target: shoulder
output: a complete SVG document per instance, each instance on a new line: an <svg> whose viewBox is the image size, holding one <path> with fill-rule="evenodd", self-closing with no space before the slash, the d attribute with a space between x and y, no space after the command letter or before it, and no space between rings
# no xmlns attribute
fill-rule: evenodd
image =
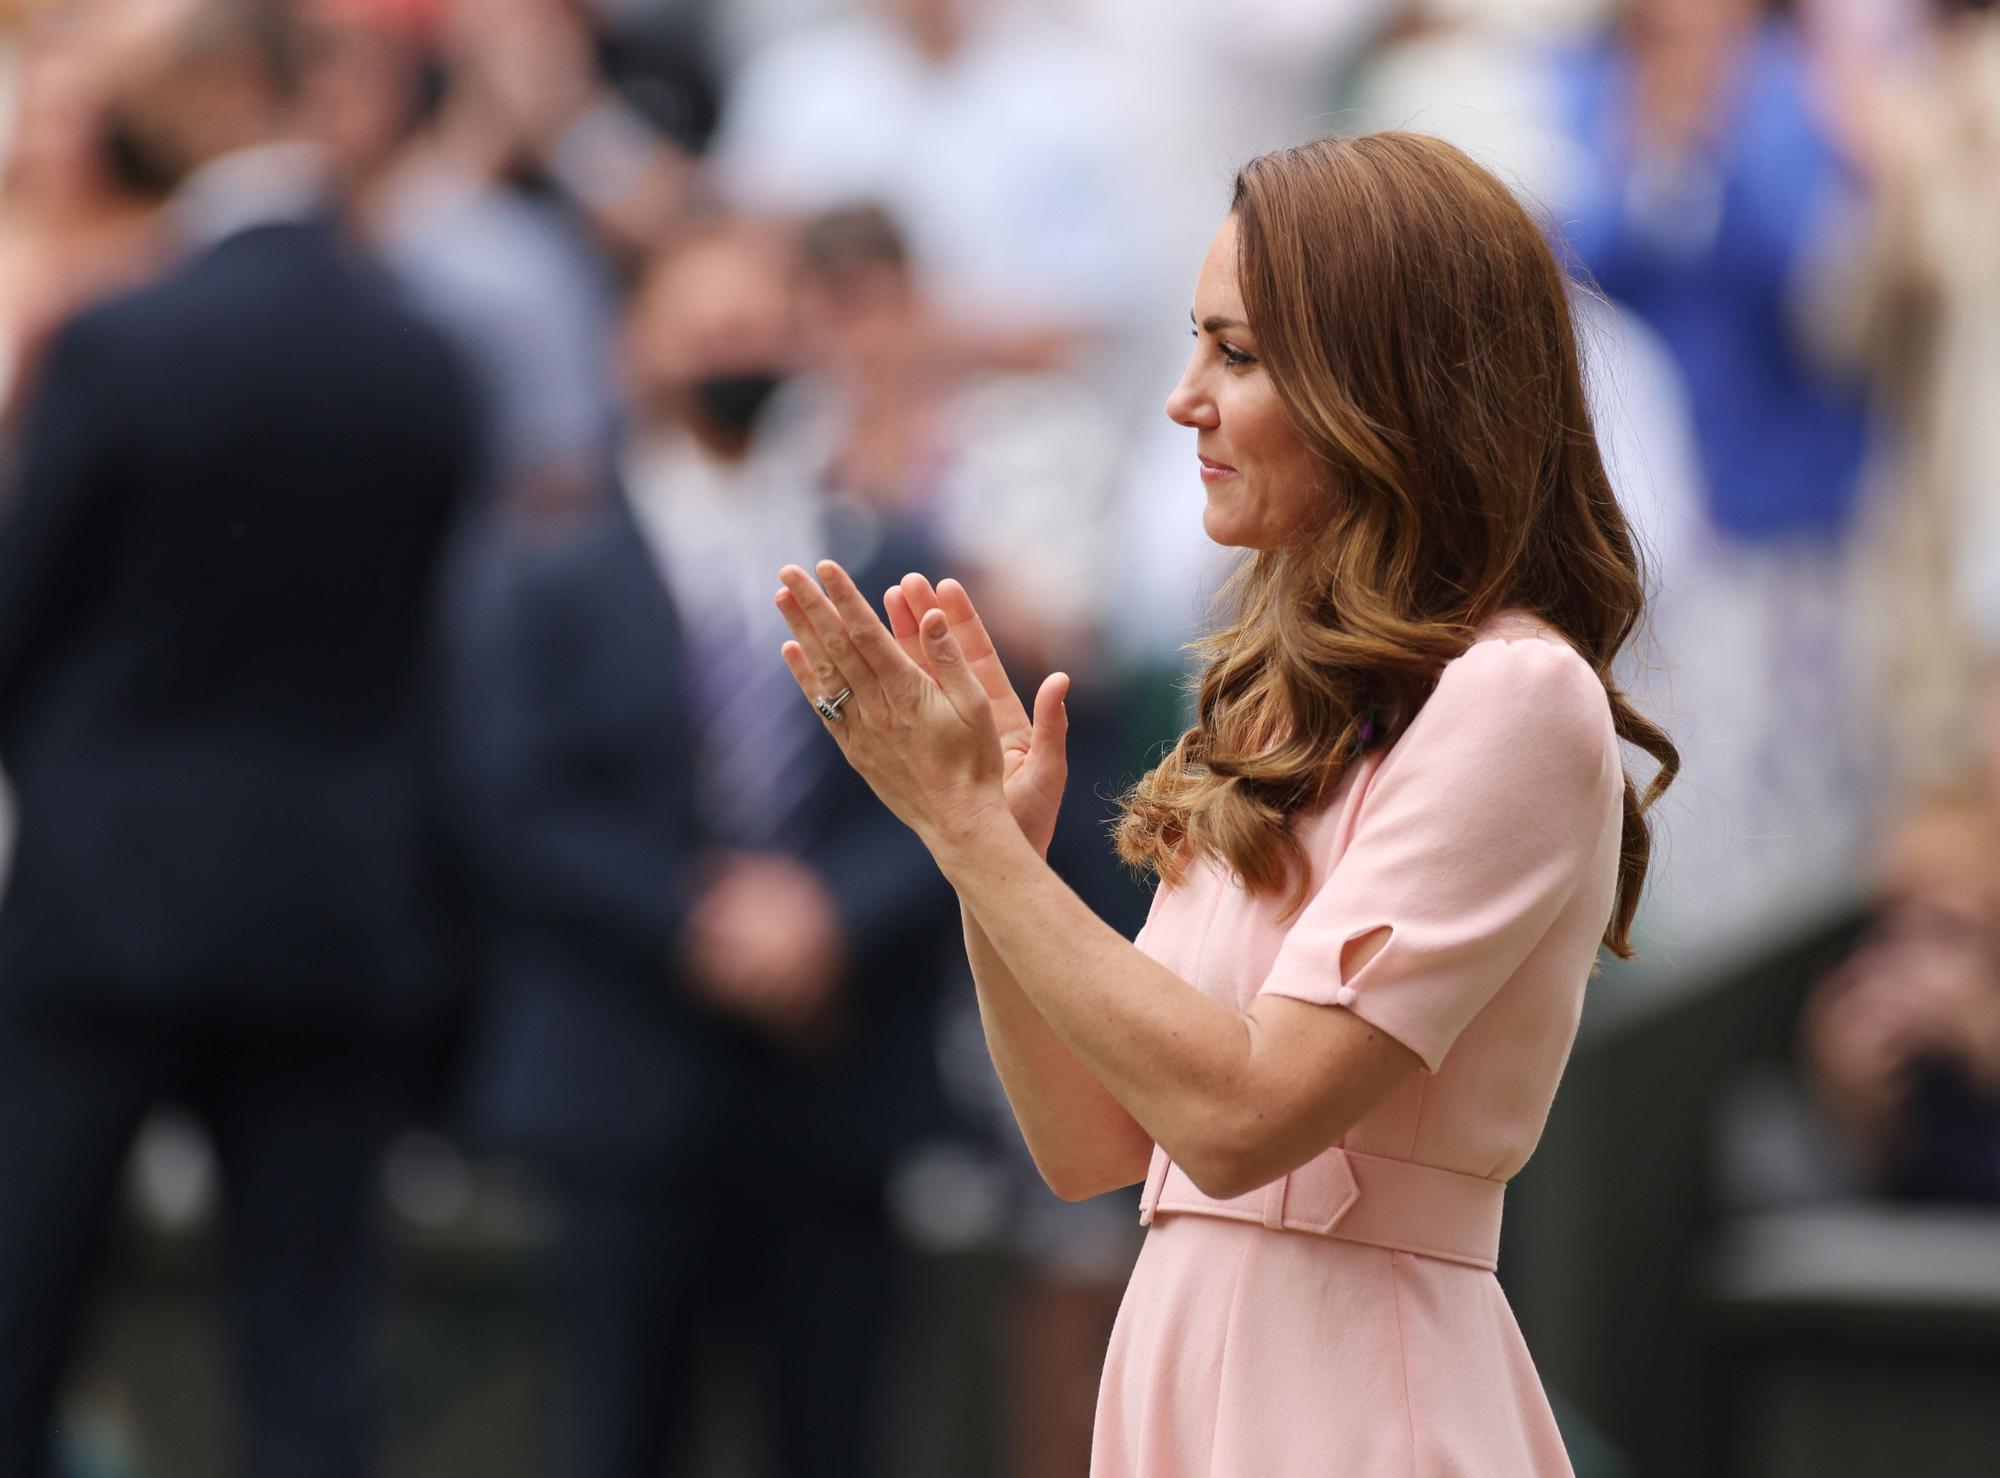
<svg viewBox="0 0 2000 1478"><path fill-rule="evenodd" d="M1551 629L1523 620L1510 623L1477 640L1443 668L1431 702L1443 700L1448 707L1476 704L1500 717L1544 715L1544 723L1555 726L1591 727L1597 718L1609 722L1609 702L1603 682L1578 650Z"/></svg>
<svg viewBox="0 0 2000 1478"><path fill-rule="evenodd" d="M70 393L93 384L106 365L116 361L116 348L121 332L116 304L100 304L80 312L59 326L49 339L36 383L43 399L52 385Z"/></svg>
<svg viewBox="0 0 2000 1478"><path fill-rule="evenodd" d="M86 362L98 374L122 362L128 350L147 341L151 327L159 317L165 284L157 280L123 289L95 301L68 318L53 336L48 349L49 364Z"/></svg>
<svg viewBox="0 0 2000 1478"><path fill-rule="evenodd" d="M452 373L456 365L445 339L390 272L345 240L333 225L317 221L254 226L191 254L160 277L96 308L121 345L149 352L164 350L181 359L203 356L226 359L248 351L268 355L274 345L289 349L287 358L306 371L322 371L332 357L359 348L371 354L376 375ZM300 357L296 345L306 338L321 352Z"/></svg>
<svg viewBox="0 0 2000 1478"><path fill-rule="evenodd" d="M1513 618L1489 631L1444 667L1431 695L1389 755L1392 765L1399 754L1424 757L1425 767L1457 765L1477 774L1559 770L1580 776L1597 773L1616 738L1605 685L1586 659L1556 632L1529 618Z"/></svg>
<svg viewBox="0 0 2000 1478"><path fill-rule="evenodd" d="M39 423L56 424L77 416L86 417L96 439L111 435L113 426L130 426L131 410L152 393L145 349L157 337L147 332L147 288L129 289L99 301L72 315L53 332L27 390L27 416Z"/></svg>

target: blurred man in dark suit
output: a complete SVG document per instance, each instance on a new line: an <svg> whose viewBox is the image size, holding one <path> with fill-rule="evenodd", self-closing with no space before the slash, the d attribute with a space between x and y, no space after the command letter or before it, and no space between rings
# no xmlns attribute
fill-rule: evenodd
<svg viewBox="0 0 2000 1478"><path fill-rule="evenodd" d="M286 137L300 54L288 7L276 0L118 0L120 142L184 181L171 204L185 259L164 281L78 318L53 345L0 529L0 753L18 791L20 832L0 933L0 1474L40 1478L54 1397L125 1152L146 1109L172 1096L207 1120L224 1177L220 1272L247 1405L244 1468L260 1477L341 1478L366 1471L372 1174L412 1035L437 1015L442 996L429 892L423 704L432 588L454 509L473 472L474 419L462 376L440 342L337 244L315 156Z"/></svg>
<svg viewBox="0 0 2000 1478"><path fill-rule="evenodd" d="M650 1478L695 1470L688 1444L700 1357L733 1345L752 1356L772 1473L878 1473L878 1420L901 1255L885 1201L892 1156L940 1113L931 1030L942 948L957 935L947 891L914 838L877 805L837 755L776 655L786 633L772 601L781 564L833 555L885 589L926 554L893 520L828 501L783 380L797 353L789 253L770 233L734 224L701 228L652 263L631 310L629 366L642 411L623 463L623 494L583 536L520 561L503 614L472 661L467 756L482 785L475 810L496 929L475 1107L484 1130L550 1172L560 1196L561 1470L578 1478Z"/></svg>

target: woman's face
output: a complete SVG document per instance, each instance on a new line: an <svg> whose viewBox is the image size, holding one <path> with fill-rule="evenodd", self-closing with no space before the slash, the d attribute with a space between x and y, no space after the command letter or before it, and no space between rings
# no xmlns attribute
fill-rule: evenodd
<svg viewBox="0 0 2000 1478"><path fill-rule="evenodd" d="M1196 431L1199 472L1208 496L1203 518L1206 535L1219 544L1257 550L1276 549L1311 527L1316 505L1324 495L1323 466L1298 435L1258 354L1256 336L1248 324L1237 281L1237 223L1233 214L1224 219L1208 249L1196 285L1193 309L1195 345L1185 372L1165 404L1169 418Z"/></svg>

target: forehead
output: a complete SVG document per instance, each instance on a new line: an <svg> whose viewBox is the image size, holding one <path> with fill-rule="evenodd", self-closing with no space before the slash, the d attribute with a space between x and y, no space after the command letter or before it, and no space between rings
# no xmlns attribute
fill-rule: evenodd
<svg viewBox="0 0 2000 1478"><path fill-rule="evenodd" d="M789 281L786 258L775 240L751 233L728 233L684 246L655 265L641 294L649 311L673 313L688 322L735 317L749 310L768 311L783 306Z"/></svg>
<svg viewBox="0 0 2000 1478"><path fill-rule="evenodd" d="M1235 216L1231 214L1225 216L1211 239L1201 265L1195 288L1195 306L1198 317L1205 317L1215 314L1241 316L1241 301L1237 270L1238 235Z"/></svg>

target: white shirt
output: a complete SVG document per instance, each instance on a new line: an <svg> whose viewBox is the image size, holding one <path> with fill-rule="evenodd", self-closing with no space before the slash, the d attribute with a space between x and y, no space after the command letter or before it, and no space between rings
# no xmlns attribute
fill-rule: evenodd
<svg viewBox="0 0 2000 1478"><path fill-rule="evenodd" d="M697 751L700 807L709 833L738 845L776 845L806 806L825 757L820 722L799 696L778 652L789 633L773 601L782 564L810 565L824 550L821 508L812 479L798 475L798 463L769 440L741 463L720 462L681 434L644 439L627 450L623 481L635 520L680 612L689 663L690 698L698 705L701 736Z"/></svg>
<svg viewBox="0 0 2000 1478"><path fill-rule="evenodd" d="M209 247L242 231L265 224L307 221L325 216L330 198L330 176L322 151L312 144L286 140L256 145L221 155L198 168L180 185L169 206L185 240L191 247Z"/></svg>
<svg viewBox="0 0 2000 1478"><path fill-rule="evenodd" d="M788 632L773 603L782 564L797 563L808 569L827 552L820 493L793 449L764 439L741 463L727 463L708 454L684 434L670 433L636 439L621 456L622 482L636 520L666 583L684 609L692 603L726 602L736 606L750 633L770 632L772 657Z"/></svg>

